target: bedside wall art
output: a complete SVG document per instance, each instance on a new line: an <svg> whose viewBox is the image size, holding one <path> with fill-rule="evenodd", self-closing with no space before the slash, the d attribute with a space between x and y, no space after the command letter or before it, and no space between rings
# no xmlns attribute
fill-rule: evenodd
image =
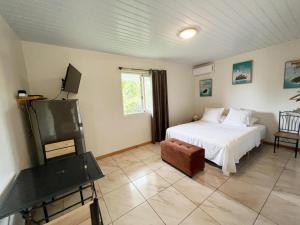
<svg viewBox="0 0 300 225"><path fill-rule="evenodd" d="M206 80L201 80L199 81L200 91L200 95L201 97L212 96L212 79L204 79Z"/></svg>
<svg viewBox="0 0 300 225"><path fill-rule="evenodd" d="M232 80L232 84L234 85L239 84L243 84L252 83L252 79L253 61L251 60L249 61L242 62L234 64L233 63Z"/></svg>

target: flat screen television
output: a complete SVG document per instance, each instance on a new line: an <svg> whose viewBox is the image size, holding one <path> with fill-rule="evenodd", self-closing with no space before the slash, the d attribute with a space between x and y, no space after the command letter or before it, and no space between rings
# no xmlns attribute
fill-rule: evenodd
<svg viewBox="0 0 300 225"><path fill-rule="evenodd" d="M69 64L64 81L63 89L62 90L66 92L77 93L79 88L81 78L81 74L73 65Z"/></svg>

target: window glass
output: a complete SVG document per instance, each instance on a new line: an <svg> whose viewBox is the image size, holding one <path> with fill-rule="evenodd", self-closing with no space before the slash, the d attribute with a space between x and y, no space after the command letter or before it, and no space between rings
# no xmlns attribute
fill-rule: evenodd
<svg viewBox="0 0 300 225"><path fill-rule="evenodd" d="M122 86L123 106L124 114L126 115L131 114L147 112L152 112L152 80L148 73L140 73L142 74L136 73L127 72L122 72L121 76L122 80Z"/></svg>
<svg viewBox="0 0 300 225"><path fill-rule="evenodd" d="M141 79L140 75L122 73L122 86L123 102L123 106L124 114L130 114L143 112L142 95L141 83Z"/></svg>

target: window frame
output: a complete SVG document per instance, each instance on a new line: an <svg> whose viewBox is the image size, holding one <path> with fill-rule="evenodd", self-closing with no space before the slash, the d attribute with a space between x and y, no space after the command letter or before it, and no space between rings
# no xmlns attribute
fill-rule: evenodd
<svg viewBox="0 0 300 225"><path fill-rule="evenodd" d="M121 85L122 103L123 116L128 116L140 114L150 113L146 106L146 99L145 94L146 96L145 85L145 77L147 77L151 78L151 75L149 71L148 72L144 71L131 71L124 70L126 71L121 71ZM138 75L140 79L141 98L142 110L138 112L126 113L125 114L124 105L124 100L122 82L123 81L122 76L123 74L127 74ZM152 86L152 80L151 82L151 88Z"/></svg>

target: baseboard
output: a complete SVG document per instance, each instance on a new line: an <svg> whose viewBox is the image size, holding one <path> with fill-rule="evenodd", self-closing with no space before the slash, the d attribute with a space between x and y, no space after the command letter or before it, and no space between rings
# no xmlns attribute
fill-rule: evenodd
<svg viewBox="0 0 300 225"><path fill-rule="evenodd" d="M114 155L115 155L126 152L127 151L132 150L132 149L147 145L153 143L150 141L148 141L146 142L132 146L122 149L103 155L99 156L96 157L96 160L100 160L105 158L110 157Z"/></svg>
<svg viewBox="0 0 300 225"><path fill-rule="evenodd" d="M132 146L122 149L106 154L99 156L96 157L96 160L100 160L115 155L126 152L127 151L132 150L132 149L147 145L152 143L151 141L147 141L147 142L142 143ZM293 151L296 149L290 146L279 144L279 146L285 148L289 150L293 150ZM263 143L269 145L273 145L273 142L267 141L263 141ZM300 149L297 150L300 151Z"/></svg>
<svg viewBox="0 0 300 225"><path fill-rule="evenodd" d="M281 144L278 145L281 147L286 148L286 149L295 151L295 147L290 146ZM264 144L271 145L273 146L275 144L273 142L267 141L263 141ZM300 150L300 149L298 149L298 153Z"/></svg>

